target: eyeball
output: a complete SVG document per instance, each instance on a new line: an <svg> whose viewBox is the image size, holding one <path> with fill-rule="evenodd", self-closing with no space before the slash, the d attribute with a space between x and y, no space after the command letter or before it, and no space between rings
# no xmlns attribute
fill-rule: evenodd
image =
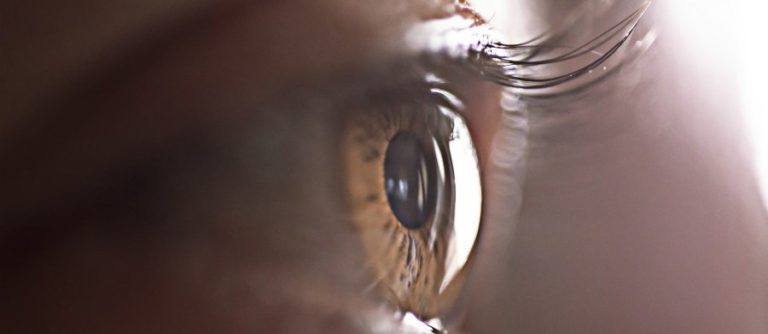
<svg viewBox="0 0 768 334"><path fill-rule="evenodd" d="M344 129L342 149L347 200L352 224L360 239L370 275L384 298L403 312L410 312L424 319L435 318L451 306L460 290L480 226L482 197L479 167L474 145L467 126L458 112L462 106L459 99L444 89L434 88L424 91L429 98L421 100L413 98L412 103L351 112Z"/></svg>

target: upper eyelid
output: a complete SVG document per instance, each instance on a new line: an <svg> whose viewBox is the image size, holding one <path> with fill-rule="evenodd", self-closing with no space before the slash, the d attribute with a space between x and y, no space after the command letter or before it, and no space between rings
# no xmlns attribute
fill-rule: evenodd
<svg viewBox="0 0 768 334"><path fill-rule="evenodd" d="M445 57L457 60L467 59L473 49L479 49L494 41L502 41L500 34L484 21L476 17L470 17L460 14L455 14L450 16L421 22L412 26L406 33L404 40L407 49L411 52L425 54L431 57Z"/></svg>
<svg viewBox="0 0 768 334"><path fill-rule="evenodd" d="M630 37L637 27L643 15L650 5L651 1L646 1L631 13L607 29L583 43L576 43L574 47L567 46L549 45L546 38L539 46L528 42L520 44L494 43L481 50L476 58L481 61L479 65L486 70L488 61L493 65L490 69L501 69L499 72L489 75L488 70L484 73L488 78L502 85L514 88L535 89L554 87L576 79L602 65L618 51ZM574 68L562 74L542 75L520 75L514 72L517 68L526 69L553 64L559 64L582 59L587 59L585 64L580 63ZM522 53L522 57L517 58L516 54L497 54L508 50L532 50ZM565 49L565 51L550 57L548 50ZM543 59L537 57L536 53L544 54ZM591 54L596 54L594 59L587 58ZM609 49L600 51L606 44ZM557 31L552 38L556 40Z"/></svg>
<svg viewBox="0 0 768 334"><path fill-rule="evenodd" d="M577 42L574 46L550 44L558 41L568 34L576 19L566 19L563 24L525 42L514 44L505 42L503 37L483 20L470 8L466 7L470 14L465 13L425 22L415 26L406 36L406 43L413 51L425 53L431 57L446 58L461 63L472 72L488 80L507 87L530 90L544 89L562 85L590 73L609 59L628 41L650 4L650 0L645 2L628 15L619 20L613 25L585 42ZM546 74L546 68L560 64L569 64L570 67L558 74ZM587 82L582 86L587 86L603 77L599 76L595 79ZM641 51L646 49L653 43L645 43ZM551 52L559 49L565 50L558 52Z"/></svg>

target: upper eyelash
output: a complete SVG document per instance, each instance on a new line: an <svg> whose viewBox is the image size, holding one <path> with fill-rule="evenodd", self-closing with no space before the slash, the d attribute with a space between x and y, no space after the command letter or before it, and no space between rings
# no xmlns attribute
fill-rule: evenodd
<svg viewBox="0 0 768 334"><path fill-rule="evenodd" d="M590 72L601 65L618 51L629 38L650 4L647 0L642 6L608 29L586 42L561 54L542 59L539 55L546 54L550 51L567 47L557 46L552 42L563 36L556 29L542 34L522 43L510 44L502 42L496 37L487 38L470 50L467 56L467 66L474 72L491 81L503 86L521 89L541 89L557 86L574 80ZM596 54L597 58L567 73L548 77L541 75L524 75L520 73L533 70L541 66L561 63L571 60L577 60L591 54ZM603 53L596 51L622 33L624 34Z"/></svg>

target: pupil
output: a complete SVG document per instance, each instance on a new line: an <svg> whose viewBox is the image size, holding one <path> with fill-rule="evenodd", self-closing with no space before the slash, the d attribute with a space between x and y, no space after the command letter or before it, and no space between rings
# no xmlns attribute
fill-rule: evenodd
<svg viewBox="0 0 768 334"><path fill-rule="evenodd" d="M432 213L436 204L437 186L435 157L432 151L425 151L421 141L416 135L406 132L400 132L393 137L387 147L384 163L385 185L388 200L391 210L403 226L410 229L416 229L422 227Z"/></svg>

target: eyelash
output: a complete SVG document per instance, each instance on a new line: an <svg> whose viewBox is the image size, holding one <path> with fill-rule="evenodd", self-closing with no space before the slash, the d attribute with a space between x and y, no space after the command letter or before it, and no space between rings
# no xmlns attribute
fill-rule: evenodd
<svg viewBox="0 0 768 334"><path fill-rule="evenodd" d="M549 31L522 43L512 44L500 42L498 38L489 38L473 48L469 50L467 65L473 72L478 73L484 78L503 86L515 89L532 90L549 88L562 85L590 73L595 69L602 65L610 58L625 44L636 28L641 18L650 5L650 1L646 1L643 5L611 27L590 40L574 48L569 49L565 46L561 46L549 43L564 39L572 28L569 24L564 24L560 27ZM541 68L548 65L557 64L565 64L570 61L581 61L591 53L598 56L585 64L579 64L568 73L546 77L542 72ZM598 52L599 49L617 36L622 36L604 52ZM546 57L558 49L567 49L563 54ZM593 83L606 75L602 75L594 80L588 81L585 85ZM523 73L534 73L529 76Z"/></svg>

